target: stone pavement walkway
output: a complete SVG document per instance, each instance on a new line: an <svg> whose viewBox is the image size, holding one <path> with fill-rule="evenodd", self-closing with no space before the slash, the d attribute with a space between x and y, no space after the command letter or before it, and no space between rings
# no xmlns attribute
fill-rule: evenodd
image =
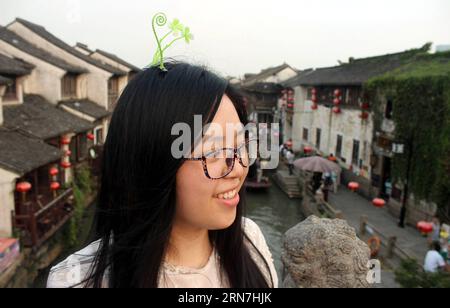
<svg viewBox="0 0 450 308"><path fill-rule="evenodd" d="M398 227L398 219L390 214L387 209L380 209L373 206L370 201L342 186L336 194L330 194L329 203L338 210L342 211L345 218L351 226L359 230L360 224L360 218L364 215L368 216L369 223L382 233L387 237L397 236L397 246L406 252L420 263L423 262L428 250L428 244L427 239L422 236L416 229L409 226L403 229Z"/></svg>
<svg viewBox="0 0 450 308"><path fill-rule="evenodd" d="M356 193L352 192L345 187L341 186L336 194L331 193L329 197L329 202L334 208L343 212L344 217L350 225L358 231L360 227L360 222L361 216L366 215L370 224L387 237L397 236L397 246L414 258L422 265L428 249L428 244L427 239L422 236L416 229L408 226L404 229L397 227L398 219L390 214L387 209L380 209L373 206L370 201ZM393 272L382 271L382 284L375 287L388 288L392 288L399 287L395 281Z"/></svg>

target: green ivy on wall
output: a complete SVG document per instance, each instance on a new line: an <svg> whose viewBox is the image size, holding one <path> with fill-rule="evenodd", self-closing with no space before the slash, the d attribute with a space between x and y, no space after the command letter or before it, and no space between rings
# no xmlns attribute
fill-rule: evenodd
<svg viewBox="0 0 450 308"><path fill-rule="evenodd" d="M375 116L375 122L378 130L384 114L381 110L386 102L383 98L388 97L393 100L393 120L395 124L395 139L408 145L405 149L405 153L400 155L396 154L393 159L392 174L395 180L405 180L407 171L407 159L411 150L411 167L409 177L409 184L410 190L417 198L435 202L442 208L448 209L450 200L450 52L431 54L425 53L419 54L400 68L382 76L374 78L366 84L365 89L373 98L372 102Z"/></svg>
<svg viewBox="0 0 450 308"><path fill-rule="evenodd" d="M92 193L92 179L90 171L88 168L84 167L76 171L75 180L72 186L73 187L74 203L74 214L69 223L68 232L67 236L66 243L68 247L76 247L80 244L79 242L83 220L83 218L87 204L88 198Z"/></svg>

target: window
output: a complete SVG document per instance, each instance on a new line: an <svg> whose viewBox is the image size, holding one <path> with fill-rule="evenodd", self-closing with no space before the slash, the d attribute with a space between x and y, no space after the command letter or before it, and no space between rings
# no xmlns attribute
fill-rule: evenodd
<svg viewBox="0 0 450 308"><path fill-rule="evenodd" d="M394 185L393 185L391 194L391 198L392 198L397 201L400 202L401 202L402 194L402 190L398 188Z"/></svg>
<svg viewBox="0 0 450 308"><path fill-rule="evenodd" d="M392 119L393 111L393 101L390 99L388 99L386 105L385 114L385 118L388 119Z"/></svg>
<svg viewBox="0 0 450 308"><path fill-rule="evenodd" d="M322 129L318 128L316 130L316 147L319 151L320 150L321 138L321 130Z"/></svg>
<svg viewBox="0 0 450 308"><path fill-rule="evenodd" d="M76 95L77 81L77 75L73 74L66 74L63 78L61 83L62 89L62 97L65 98L76 98L77 94Z"/></svg>
<svg viewBox="0 0 450 308"><path fill-rule="evenodd" d="M348 88L347 91L343 92L343 96L345 96L344 94L347 94L346 97L344 98L343 99L346 105L358 107L361 100L362 92L361 88L357 87L350 87L352 88Z"/></svg>
<svg viewBox="0 0 450 308"><path fill-rule="evenodd" d="M303 128L303 141L306 141L307 143L309 135L309 130L307 128Z"/></svg>
<svg viewBox="0 0 450 308"><path fill-rule="evenodd" d="M119 91L118 88L118 79L117 77L113 77L108 80L108 109L113 109L115 105L118 98Z"/></svg>
<svg viewBox="0 0 450 308"><path fill-rule="evenodd" d="M51 177L49 174L49 170L48 166L44 166L37 169L35 178L37 179L38 187L39 194L49 194L51 193L50 186Z"/></svg>
<svg viewBox="0 0 450 308"><path fill-rule="evenodd" d="M88 153L88 149L87 138L86 134L80 134L77 136L78 142L78 161L81 161L87 158Z"/></svg>
<svg viewBox="0 0 450 308"><path fill-rule="evenodd" d="M393 144L392 140L389 139L383 136L378 136L377 139L377 146L382 149L386 151L391 151L392 149Z"/></svg>
<svg viewBox="0 0 450 308"><path fill-rule="evenodd" d="M104 129L100 128L98 130L97 128L95 135L96 133L96 144L98 145L103 144L103 130Z"/></svg>
<svg viewBox="0 0 450 308"><path fill-rule="evenodd" d="M367 159L368 155L368 151L369 145L367 141L364 141L363 146L362 159L365 160Z"/></svg>
<svg viewBox="0 0 450 308"><path fill-rule="evenodd" d="M360 142L361 141L355 140L353 140L353 145L352 160L352 164L354 165L358 165L359 161Z"/></svg>
<svg viewBox="0 0 450 308"><path fill-rule="evenodd" d="M321 104L332 104L332 103L334 99L334 88L317 88L317 95L318 103Z"/></svg>
<svg viewBox="0 0 450 308"><path fill-rule="evenodd" d="M268 124L271 123L271 116L270 114L262 113L258 113L258 123L264 123Z"/></svg>
<svg viewBox="0 0 450 308"><path fill-rule="evenodd" d="M79 134L71 139L71 144L70 142L69 148L71 152L70 160L73 162L80 162L87 158L88 151L87 142L87 138L86 134Z"/></svg>
<svg viewBox="0 0 450 308"><path fill-rule="evenodd" d="M77 157L78 158L77 138L71 138L71 141L69 147L70 153L71 151L70 160L72 162L76 162L78 161Z"/></svg>
<svg viewBox="0 0 450 308"><path fill-rule="evenodd" d="M312 95L313 87L312 89L311 87L307 89L307 100L311 100L312 99Z"/></svg>
<svg viewBox="0 0 450 308"><path fill-rule="evenodd" d="M18 99L17 90L16 77L14 76L3 75L5 77L12 80L12 84L10 84L6 86L6 90L4 95L3 98L4 101L13 101Z"/></svg>
<svg viewBox="0 0 450 308"><path fill-rule="evenodd" d="M343 139L342 135L337 135L336 152L336 157L341 158L342 158L342 151Z"/></svg>

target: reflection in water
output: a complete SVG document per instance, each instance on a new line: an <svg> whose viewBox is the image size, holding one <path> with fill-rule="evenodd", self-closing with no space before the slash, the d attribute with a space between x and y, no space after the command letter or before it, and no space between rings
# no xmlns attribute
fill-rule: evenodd
<svg viewBox="0 0 450 308"><path fill-rule="evenodd" d="M273 256L278 275L281 281L282 268L281 255L282 238L285 232L297 224L305 219L304 215L300 212L300 199L289 199L285 193L283 192L273 183L272 187L266 192L247 192L247 211L246 216L255 221L260 227L265 237Z"/></svg>

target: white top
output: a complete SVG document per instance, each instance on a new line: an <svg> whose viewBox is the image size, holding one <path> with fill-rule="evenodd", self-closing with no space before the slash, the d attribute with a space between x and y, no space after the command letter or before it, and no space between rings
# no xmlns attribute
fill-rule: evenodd
<svg viewBox="0 0 450 308"><path fill-rule="evenodd" d="M431 237L432 241L440 241L440 234L441 228L440 224L433 223L433 228L432 235Z"/></svg>
<svg viewBox="0 0 450 308"><path fill-rule="evenodd" d="M440 268L445 267L446 264L444 259L440 253L434 250L433 251L429 251L426 256L425 261L424 269L426 272L433 273L437 273Z"/></svg>
<svg viewBox="0 0 450 308"><path fill-rule="evenodd" d="M163 264L159 282L159 287L166 288L226 288L230 287L226 277L220 276L220 264L215 250L206 265L200 269L196 269L184 267L178 267L165 263ZM68 257L68 258L51 269L47 283L47 288L59 288L84 287L79 283L84 280L90 269L95 255L99 247L100 241L95 241L85 248ZM259 256L258 258L258 253L250 243L246 242L248 246L251 255L267 281L272 281L274 287L278 287L278 279L274 264L273 259L261 230L255 222L247 218L243 218L244 231L264 258L269 266L269 272L265 263ZM103 283L103 287L108 287L108 272L106 272Z"/></svg>
<svg viewBox="0 0 450 308"><path fill-rule="evenodd" d="M286 153L286 159L287 159L289 164L293 164L294 162L295 155L292 152L288 151Z"/></svg>

